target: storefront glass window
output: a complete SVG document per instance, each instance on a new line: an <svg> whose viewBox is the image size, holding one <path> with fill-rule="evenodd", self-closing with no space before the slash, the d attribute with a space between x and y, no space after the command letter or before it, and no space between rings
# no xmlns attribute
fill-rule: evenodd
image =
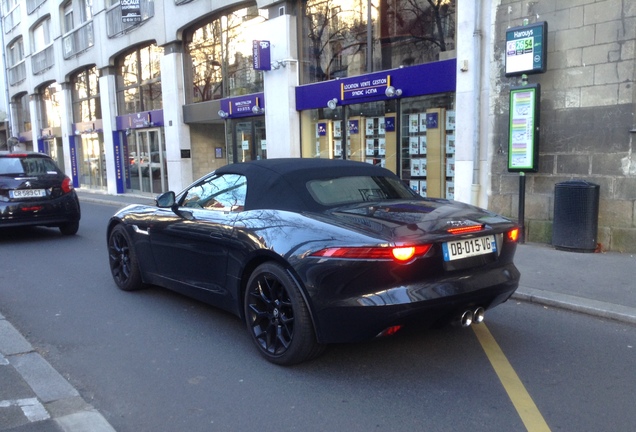
<svg viewBox="0 0 636 432"><path fill-rule="evenodd" d="M160 67L160 61L163 54L163 49L154 44L134 50L117 60L117 95L118 111L119 115L162 109L162 97Z"/></svg>
<svg viewBox="0 0 636 432"><path fill-rule="evenodd" d="M412 189L424 196L454 198L455 156L455 108L454 92L419 97L395 99L367 103L308 110L301 112L302 148L302 157L315 158L349 159L382 166L392 171L409 184Z"/></svg>
<svg viewBox="0 0 636 432"><path fill-rule="evenodd" d="M455 16L456 0L302 0L303 12L298 15L302 17L301 44L302 83L306 84L338 78L355 76L360 74L440 60L440 53L455 50Z"/></svg>
<svg viewBox="0 0 636 432"><path fill-rule="evenodd" d="M227 147L228 162L233 163L264 159L267 159L267 147L265 123L262 117L254 117L227 121L226 134L226 142L230 143Z"/></svg>
<svg viewBox="0 0 636 432"><path fill-rule="evenodd" d="M27 132L31 130L31 121L29 107L29 97L26 93L14 99L14 101L16 110L18 127L18 132Z"/></svg>
<svg viewBox="0 0 636 432"><path fill-rule="evenodd" d="M403 180L408 181L411 188L423 196L454 199L455 158L455 125L454 94L433 95L401 100L400 139L401 156L400 161L400 175Z"/></svg>
<svg viewBox="0 0 636 432"><path fill-rule="evenodd" d="M397 136L395 126L397 101L391 100L362 104L358 104L341 107L310 110L303 112L301 117L303 134L302 157L310 157L355 160L385 167L396 173L398 172L398 155Z"/></svg>
<svg viewBox="0 0 636 432"><path fill-rule="evenodd" d="M75 131L75 138L77 145L77 160L79 171L79 178L80 186L92 189L106 189L107 183L104 146L103 145L103 132L90 129ZM96 67L91 67L80 71L71 77L72 93L73 123L80 123L93 122L102 118L98 81L99 77Z"/></svg>
<svg viewBox="0 0 636 432"><path fill-rule="evenodd" d="M187 37L188 41L186 46L191 72L191 91L188 102L200 102L232 96L263 92L263 80L262 71L254 70L252 62L252 41L258 39L257 24L267 20L267 10L259 10L255 5L247 8L242 8L215 18L194 29Z"/></svg>

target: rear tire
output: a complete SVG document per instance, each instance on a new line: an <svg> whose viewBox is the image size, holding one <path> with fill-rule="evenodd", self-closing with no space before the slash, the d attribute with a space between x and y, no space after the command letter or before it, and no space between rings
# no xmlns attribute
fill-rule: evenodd
<svg viewBox="0 0 636 432"><path fill-rule="evenodd" d="M132 241L125 229L122 225L116 225L112 230L109 236L108 241L109 264L112 276L115 282L120 289L126 291L132 291L142 289L144 286L142 280L138 262Z"/></svg>
<svg viewBox="0 0 636 432"><path fill-rule="evenodd" d="M252 339L262 356L267 360L275 364L288 366L306 361L316 357L323 352L325 346L317 343L315 333L308 308L296 283L281 265L274 263L264 263L255 269L248 282L244 300L244 310L247 327Z"/></svg>
<svg viewBox="0 0 636 432"><path fill-rule="evenodd" d="M68 222L61 225L59 227L60 232L64 235L75 235L77 232L79 228L79 221L75 221L71 222Z"/></svg>

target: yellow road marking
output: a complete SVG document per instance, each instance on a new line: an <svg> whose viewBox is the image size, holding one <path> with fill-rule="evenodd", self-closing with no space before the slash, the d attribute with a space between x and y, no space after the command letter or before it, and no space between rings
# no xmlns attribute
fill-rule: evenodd
<svg viewBox="0 0 636 432"><path fill-rule="evenodd" d="M487 327L483 323L478 325L473 325L472 327L489 360L519 415L527 430L532 432L539 431L550 432L550 429L527 391L521 381Z"/></svg>

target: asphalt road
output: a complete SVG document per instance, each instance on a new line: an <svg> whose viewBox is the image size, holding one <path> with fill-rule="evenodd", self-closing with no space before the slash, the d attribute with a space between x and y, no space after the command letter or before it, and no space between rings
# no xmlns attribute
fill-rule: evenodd
<svg viewBox="0 0 636 432"><path fill-rule="evenodd" d="M82 223L77 237L61 237L56 229L35 229L14 234L0 233L0 311L31 343L118 431L423 431L508 431L527 430L513 399L517 390L507 389L473 330L453 328L409 333L369 343L333 346L318 360L291 368L276 367L262 360L252 346L242 323L232 315L159 288L130 293L119 291L112 282L107 263L105 224L115 207L84 203ZM629 431L636 422L636 327L524 303L508 302L487 314L486 325L538 410L538 414L553 431Z"/></svg>

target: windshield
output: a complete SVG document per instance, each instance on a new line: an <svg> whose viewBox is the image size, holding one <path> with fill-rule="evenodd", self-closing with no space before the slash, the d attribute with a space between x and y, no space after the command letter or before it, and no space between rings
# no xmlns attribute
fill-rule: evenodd
<svg viewBox="0 0 636 432"><path fill-rule="evenodd" d="M403 199L413 199L418 197L412 190L407 187L398 179L379 176L352 176L329 179L312 180L307 183L307 188L314 199L319 203L326 206L335 206L359 203L373 201Z"/></svg>
<svg viewBox="0 0 636 432"><path fill-rule="evenodd" d="M12 156L8 157L0 157L0 175L13 175L36 176L48 174L57 174L58 170L55 164L51 159L40 157L19 157Z"/></svg>

